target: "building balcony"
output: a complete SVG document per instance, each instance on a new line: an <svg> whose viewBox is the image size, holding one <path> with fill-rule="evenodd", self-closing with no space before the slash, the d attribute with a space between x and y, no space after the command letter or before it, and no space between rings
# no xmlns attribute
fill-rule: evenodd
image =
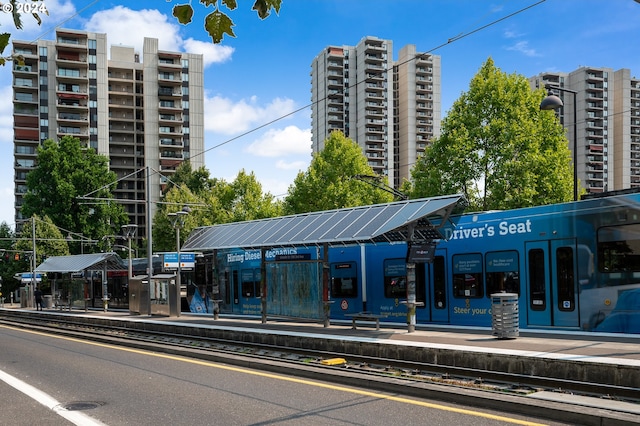
<svg viewBox="0 0 640 426"><path fill-rule="evenodd" d="M87 122L88 120L88 116L77 113L61 112L56 117L58 122L64 121L75 122Z"/></svg>
<svg viewBox="0 0 640 426"><path fill-rule="evenodd" d="M159 141L159 145L162 147L168 147L183 148L184 144L182 139L164 138L160 138Z"/></svg>
<svg viewBox="0 0 640 426"><path fill-rule="evenodd" d="M24 115L25 116L38 116L39 112L39 110L37 106L29 105L28 103L27 105L19 103L14 103L14 116Z"/></svg>
<svg viewBox="0 0 640 426"><path fill-rule="evenodd" d="M31 64L27 63L23 65L20 65L16 63L14 63L13 70L16 75L27 74L35 74L38 72L38 68L37 64Z"/></svg>
<svg viewBox="0 0 640 426"><path fill-rule="evenodd" d="M109 71L108 74L108 79L127 80L133 80L133 74L129 72L121 71Z"/></svg>
<svg viewBox="0 0 640 426"><path fill-rule="evenodd" d="M171 88L159 88L158 91L158 95L164 97L172 97L176 96L181 97L182 95L182 90L178 88L179 89Z"/></svg>
<svg viewBox="0 0 640 426"><path fill-rule="evenodd" d="M57 100L57 104L58 108L67 109L87 108L88 102L87 104L87 99L69 99L63 98Z"/></svg>

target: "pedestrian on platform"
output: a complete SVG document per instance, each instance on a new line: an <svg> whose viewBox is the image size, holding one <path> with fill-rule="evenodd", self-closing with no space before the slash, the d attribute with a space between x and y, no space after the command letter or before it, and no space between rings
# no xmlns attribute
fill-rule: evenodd
<svg viewBox="0 0 640 426"><path fill-rule="evenodd" d="M43 304L42 306L43 297L42 292L37 286L34 292L35 302L37 310L42 310Z"/></svg>

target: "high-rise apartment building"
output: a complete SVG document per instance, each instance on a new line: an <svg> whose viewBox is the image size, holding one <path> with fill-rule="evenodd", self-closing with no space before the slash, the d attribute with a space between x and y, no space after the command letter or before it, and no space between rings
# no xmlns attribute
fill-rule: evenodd
<svg viewBox="0 0 640 426"><path fill-rule="evenodd" d="M129 223L138 225L137 239L146 238L146 208L149 204L151 218L157 207L163 185L181 162L190 160L194 169L204 165L203 72L202 55L158 50L158 39L145 38L142 56L131 47L111 46L108 59L106 34L57 29L54 41L42 40L35 42L13 41L13 54L24 57L24 65L13 64L15 223L22 220L21 209L23 195L26 191L26 175L35 165L37 147L46 139L57 139L67 135L79 138L84 145L109 158L110 168L117 174L118 182L111 190L129 215ZM149 182L147 203L147 177Z"/></svg>
<svg viewBox="0 0 640 426"><path fill-rule="evenodd" d="M365 37L355 46L328 46L311 63L312 119L312 152L318 152L323 149L325 140L334 129L341 131L359 145L375 173L388 178L389 185L398 188L404 178L409 178L409 170L430 139L439 135L441 102L440 81L440 56L416 54L414 45L405 46L400 52L398 61L393 61L393 44L391 40L384 40L374 37Z"/></svg>
<svg viewBox="0 0 640 426"><path fill-rule="evenodd" d="M560 87L569 91L558 90L553 93L562 99L564 106L559 112L559 117L566 129L570 150L576 150L576 168L580 186L590 193L633 188L640 188L640 80L630 76L630 72L627 68L616 71L610 68L582 67L568 73L557 72L540 74L529 79L532 88L551 86ZM574 124L577 131L574 135ZM574 105L576 113L574 117Z"/></svg>

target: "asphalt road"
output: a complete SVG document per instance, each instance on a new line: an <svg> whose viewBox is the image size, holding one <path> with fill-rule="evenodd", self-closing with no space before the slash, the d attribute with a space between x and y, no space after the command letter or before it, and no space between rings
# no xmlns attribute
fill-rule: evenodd
<svg viewBox="0 0 640 426"><path fill-rule="evenodd" d="M61 425L65 424L96 425L366 425L467 425L548 424L559 425L566 424L489 411L382 393L365 389L263 372L222 364L139 350L52 336L0 326L0 423L4 425Z"/></svg>

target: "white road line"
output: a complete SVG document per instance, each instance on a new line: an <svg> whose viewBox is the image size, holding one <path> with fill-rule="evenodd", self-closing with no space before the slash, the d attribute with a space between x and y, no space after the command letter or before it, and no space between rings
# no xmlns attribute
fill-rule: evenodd
<svg viewBox="0 0 640 426"><path fill-rule="evenodd" d="M105 424L81 412L67 410L56 400L49 395L27 383L0 370L0 379L17 390L25 394L69 421L76 425L87 426L106 426Z"/></svg>

